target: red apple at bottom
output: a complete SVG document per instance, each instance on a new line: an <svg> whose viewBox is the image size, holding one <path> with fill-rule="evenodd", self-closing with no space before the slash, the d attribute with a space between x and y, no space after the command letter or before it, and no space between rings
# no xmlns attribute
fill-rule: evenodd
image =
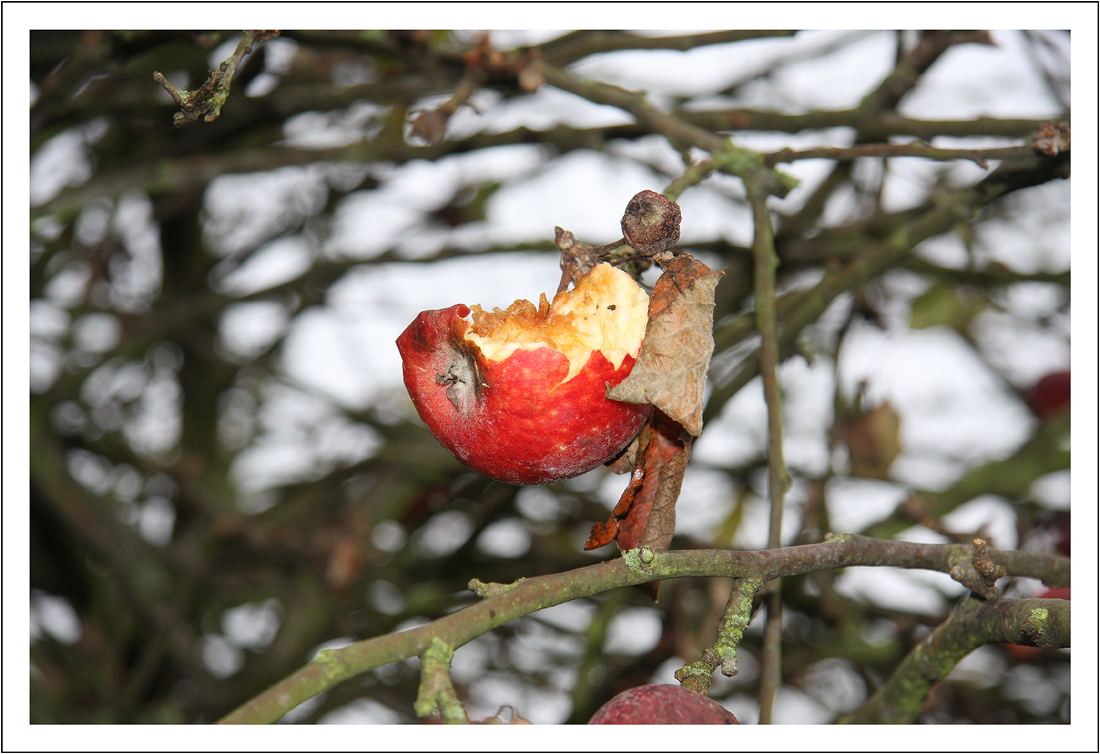
<svg viewBox="0 0 1100 754"><path fill-rule="evenodd" d="M535 485L576 477L615 457L638 433L652 409L648 404L632 404L607 399L605 390L626 378L635 364L648 320L648 296L627 273L600 263L571 290L558 294L551 305L543 294L539 307L520 299L505 311L484 312L479 306L455 305L445 309L422 312L397 340L405 384L420 417L442 445L466 465L490 477L509 483Z"/></svg>
<svg viewBox="0 0 1100 754"><path fill-rule="evenodd" d="M655 724L684 724L688 725L709 724L740 724L736 717L717 702L704 695L680 686L653 684L627 690L614 697L602 706L590 719L589 724Z"/></svg>

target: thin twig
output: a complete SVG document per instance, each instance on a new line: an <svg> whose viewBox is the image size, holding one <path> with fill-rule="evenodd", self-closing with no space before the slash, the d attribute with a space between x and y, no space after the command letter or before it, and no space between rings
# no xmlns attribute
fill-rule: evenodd
<svg viewBox="0 0 1100 754"><path fill-rule="evenodd" d="M770 508L768 549L782 547L781 539L784 496L790 481L783 454L782 429L782 407L777 373L779 357L775 278L778 261L775 251L771 216L766 204L767 195L751 175L745 182L754 217L754 281L757 327L761 337L760 366L768 417L768 493ZM776 691L781 683L781 637L782 599L778 583L769 594L761 679L760 700L761 707L760 724L769 724Z"/></svg>
<svg viewBox="0 0 1100 754"><path fill-rule="evenodd" d="M676 116L697 126L717 131L775 131L788 133L844 127L860 127L862 136L867 140L882 141L891 136L907 136L925 140L941 137L993 137L1024 138L1039 129L1044 120L983 117L966 120L931 120L906 117L895 112L883 113L877 122L860 122L858 109L824 111L816 110L803 113L793 113L743 108L677 111ZM1063 119L1069 116L1063 113L1055 117Z"/></svg>
<svg viewBox="0 0 1100 754"><path fill-rule="evenodd" d="M704 33L653 37L620 31L584 30L570 33L544 43L535 47L543 58L559 66L567 65L589 55L620 50L643 49L661 49L686 51L713 44L725 44L753 39L794 36L797 30L727 30Z"/></svg>
<svg viewBox="0 0 1100 754"><path fill-rule="evenodd" d="M635 92L601 82L579 79L561 69L540 60L534 62L546 83L582 97L590 101L619 107L637 118L639 123L663 135L678 150L695 147L711 153L715 158L714 168L743 178L751 172L759 170L761 174L758 179L766 192L781 197L786 195L797 183L792 178L764 165L758 153L734 145L728 138L692 124L676 116L665 113L651 105L643 92Z"/></svg>
<svg viewBox="0 0 1100 754"><path fill-rule="evenodd" d="M751 619L753 598L763 585L759 579L735 579L719 629L719 634L714 646L705 650L701 659L682 668L675 673L675 677L683 686L705 694L711 685L711 677L716 669L721 668L723 675L731 677L737 674L737 649Z"/></svg>
<svg viewBox="0 0 1100 754"><path fill-rule="evenodd" d="M809 159L827 159L839 162L848 162L864 157L917 157L925 159L943 161L962 159L971 161L984 169L989 169L988 160L1018 159L1034 154L1034 147L1023 146L983 149L949 149L937 148L922 142L903 144L864 144L846 148L836 147L826 147L801 150L785 149L762 155L766 164L771 165Z"/></svg>
<svg viewBox="0 0 1100 754"><path fill-rule="evenodd" d="M191 124L201 118L206 122L211 122L219 117L221 109L228 98L233 78L240 63L252 51L253 47L278 36L280 30L246 30L232 55L220 64L218 71L211 71L207 79L198 90L189 91L176 88L159 72L153 72L153 78L170 94L181 110L173 116L173 124L179 127Z"/></svg>

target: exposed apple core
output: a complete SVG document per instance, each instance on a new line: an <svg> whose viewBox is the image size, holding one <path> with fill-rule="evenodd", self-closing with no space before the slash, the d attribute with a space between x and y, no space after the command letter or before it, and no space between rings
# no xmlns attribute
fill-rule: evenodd
<svg viewBox="0 0 1100 754"><path fill-rule="evenodd" d="M465 336L468 341L477 345L485 358L496 361L504 360L517 350L530 350L545 346L564 353L570 362L565 380L571 379L583 369L593 351L600 351L617 370L627 355L637 358L647 324L649 297L630 275L606 263L597 264L572 290L557 294L551 304L543 293L538 307L526 300L516 300L507 310L495 309L489 313L476 305L470 306L472 323Z"/></svg>

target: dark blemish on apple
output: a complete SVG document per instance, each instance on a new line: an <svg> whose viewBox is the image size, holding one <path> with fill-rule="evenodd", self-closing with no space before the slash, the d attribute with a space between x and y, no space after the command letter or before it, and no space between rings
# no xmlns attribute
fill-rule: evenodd
<svg viewBox="0 0 1100 754"><path fill-rule="evenodd" d="M490 386L482 380L478 368L476 356L470 349L458 344L452 344L457 345L452 358L445 371L436 374L435 380L440 386L447 385L446 394L456 411L465 416L472 410L474 404L480 399L482 389Z"/></svg>
<svg viewBox="0 0 1100 754"><path fill-rule="evenodd" d="M412 331L412 348L419 352L431 352L434 347L429 335L425 326L421 321L423 318L423 314L416 320L421 325Z"/></svg>
<svg viewBox="0 0 1100 754"><path fill-rule="evenodd" d="M609 311L613 311L616 310L616 305L608 305L607 308Z"/></svg>

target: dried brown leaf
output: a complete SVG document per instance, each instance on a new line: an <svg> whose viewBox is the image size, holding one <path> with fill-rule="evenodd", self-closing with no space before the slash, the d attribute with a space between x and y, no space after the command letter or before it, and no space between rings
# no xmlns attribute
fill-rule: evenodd
<svg viewBox="0 0 1100 754"><path fill-rule="evenodd" d="M656 551L667 551L675 531L675 509L690 453L691 438L680 425L659 411L655 411L640 436L639 453L628 485L607 522L594 524L585 549L596 549L614 541L622 552L646 545ZM638 587L656 601L660 581Z"/></svg>
<svg viewBox="0 0 1100 754"><path fill-rule="evenodd" d="M849 449L850 471L851 476L875 479L890 479L889 469L902 449L899 436L900 418L888 401L874 409L848 417L842 417L838 424L839 436Z"/></svg>
<svg viewBox="0 0 1100 754"><path fill-rule="evenodd" d="M714 347L713 334L714 290L723 272L716 272L687 254L678 256L664 255L656 259L665 271L655 287L650 303L649 320L638 361L628 378L607 392L609 398L625 402L653 404L695 437L702 432L702 409L705 381Z"/></svg>

